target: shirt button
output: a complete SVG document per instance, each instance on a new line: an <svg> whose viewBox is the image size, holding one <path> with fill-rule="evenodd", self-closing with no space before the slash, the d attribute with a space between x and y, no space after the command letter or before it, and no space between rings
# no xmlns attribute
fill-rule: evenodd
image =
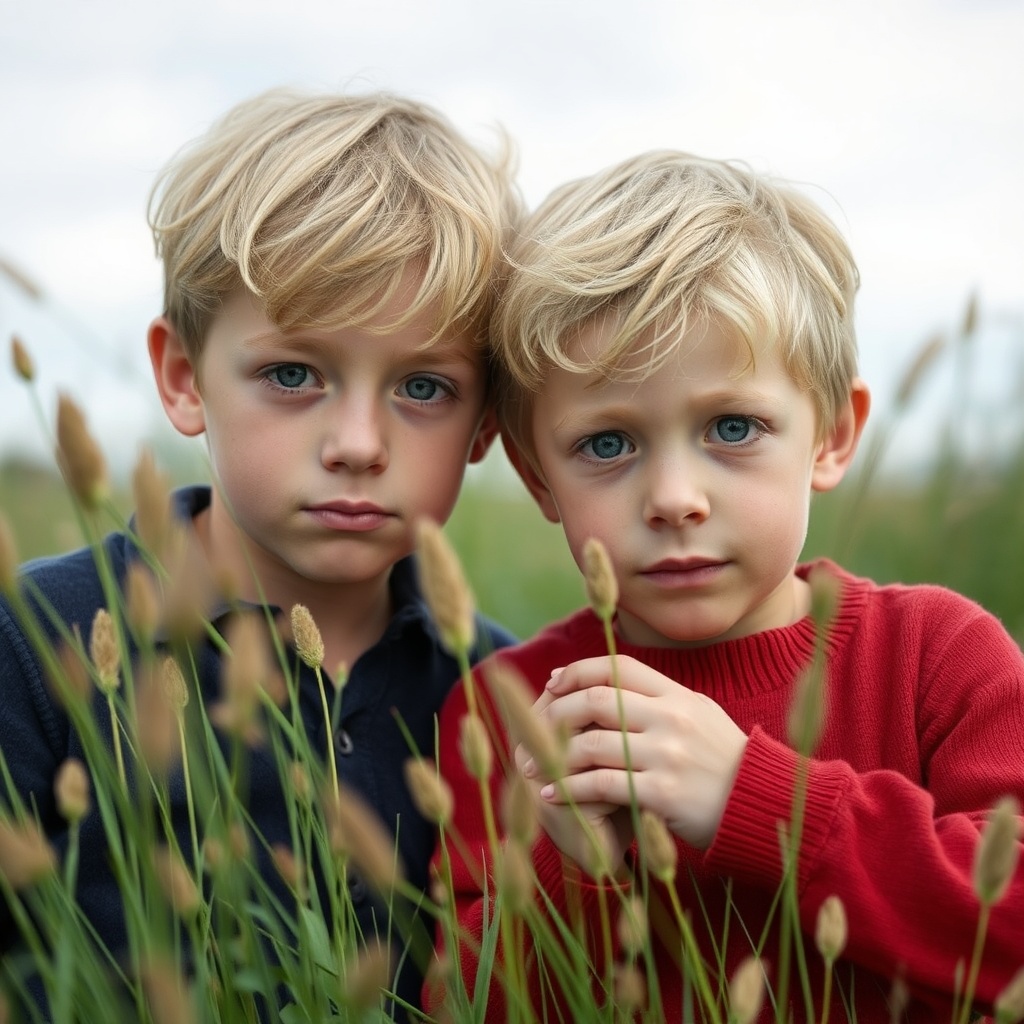
<svg viewBox="0 0 1024 1024"><path fill-rule="evenodd" d="M334 741L336 751L343 756L348 756L354 751L354 745L350 736L344 728L339 727L335 734Z"/></svg>

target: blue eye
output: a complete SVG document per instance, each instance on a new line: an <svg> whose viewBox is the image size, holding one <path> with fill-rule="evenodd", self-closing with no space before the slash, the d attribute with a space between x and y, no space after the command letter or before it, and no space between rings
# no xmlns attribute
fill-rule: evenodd
<svg viewBox="0 0 1024 1024"><path fill-rule="evenodd" d="M711 440L715 440L730 444L738 444L747 441L752 431L756 429L756 425L751 417L743 416L725 416L715 420L710 429Z"/></svg>
<svg viewBox="0 0 1024 1024"><path fill-rule="evenodd" d="M450 396L452 392L439 380L433 377L425 376L416 376L404 381L399 389L407 397L417 402L426 403L434 403Z"/></svg>
<svg viewBox="0 0 1024 1024"><path fill-rule="evenodd" d="M618 432L605 432L592 436L579 446L580 453L591 458L604 461L614 459L632 450L631 444L625 436Z"/></svg>
<svg viewBox="0 0 1024 1024"><path fill-rule="evenodd" d="M309 386L312 382L312 374L309 368L302 364L282 364L267 370L266 377L272 383L282 388L291 390Z"/></svg>

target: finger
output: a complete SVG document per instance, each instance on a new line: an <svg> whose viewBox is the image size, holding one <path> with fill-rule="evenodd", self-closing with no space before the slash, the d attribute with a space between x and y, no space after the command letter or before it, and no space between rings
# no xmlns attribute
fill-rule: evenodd
<svg viewBox="0 0 1024 1024"><path fill-rule="evenodd" d="M564 763L567 774L601 767L638 770L646 768L644 753L649 744L644 733L624 733L618 728L612 730L595 728L580 732L571 737L565 748Z"/></svg>
<svg viewBox="0 0 1024 1024"><path fill-rule="evenodd" d="M563 731L570 736L589 728L596 728L616 731L639 732L657 723L659 715L659 703L657 699L627 690L618 690L609 686L593 686L555 697L543 713L554 729Z"/></svg>
<svg viewBox="0 0 1024 1024"><path fill-rule="evenodd" d="M539 796L546 802L558 805L571 803L575 805L612 804L619 806L629 806L635 798L642 807L643 802L640 796L641 775L632 774L622 769L603 767L566 776L557 782L548 782L539 789Z"/></svg>
<svg viewBox="0 0 1024 1024"><path fill-rule="evenodd" d="M554 698L554 694L546 690L541 692L540 696L536 699L532 707L535 713L540 713L551 704Z"/></svg>
<svg viewBox="0 0 1024 1024"><path fill-rule="evenodd" d="M563 764L566 774L575 773L597 767L624 768L629 767L634 770L642 770L649 767L650 742L646 733L624 733L618 728L611 730L593 728L581 731L569 739L563 752ZM526 779L533 781L553 781L542 773L535 760L527 756L518 766Z"/></svg>
<svg viewBox="0 0 1024 1024"><path fill-rule="evenodd" d="M622 689L650 696L661 694L667 689L678 688L681 684L669 679L654 669L628 656L619 655L615 657L605 656L580 660L554 672L546 685L547 691L557 695L598 686L615 686L617 682Z"/></svg>

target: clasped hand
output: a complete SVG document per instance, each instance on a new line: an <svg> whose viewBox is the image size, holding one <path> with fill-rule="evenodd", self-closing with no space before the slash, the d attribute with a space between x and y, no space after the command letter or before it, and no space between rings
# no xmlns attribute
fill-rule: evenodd
<svg viewBox="0 0 1024 1024"><path fill-rule="evenodd" d="M594 863L592 846L596 838L613 872L619 867L632 840L631 801L663 818L671 831L695 848L706 849L717 832L748 738L717 703L630 657L615 656L619 687L615 687L611 656L580 660L554 673L532 709L568 738L565 754L565 776L561 779L543 779L537 764L521 746L516 752L516 765L531 783L538 802L542 827L561 850L586 868ZM580 815L591 828L593 840L581 826Z"/></svg>

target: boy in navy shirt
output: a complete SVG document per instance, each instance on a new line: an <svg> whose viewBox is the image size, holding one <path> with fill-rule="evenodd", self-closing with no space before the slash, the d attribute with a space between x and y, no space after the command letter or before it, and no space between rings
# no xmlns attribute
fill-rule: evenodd
<svg viewBox="0 0 1024 1024"><path fill-rule="evenodd" d="M415 811L400 770L410 753L399 719L421 753L434 753L434 715L459 672L426 613L411 555L416 520L446 521L456 500L466 464L483 457L496 431L489 393L485 334L502 240L519 207L505 165L477 152L437 111L390 95L307 96L275 91L239 105L171 163L156 183L149 217L165 275L165 311L149 326L148 346L158 392L168 417L180 434L206 436L214 484L176 492L172 514L185 524L213 579L232 581L230 599L213 605L208 620L223 635L238 604L284 612L305 605L321 631L324 673L348 666L340 723L329 737L316 673L302 664L294 680L306 732L324 760L331 742L340 780L370 803L394 834L408 880L422 890L433 839L431 826ZM24 805L36 808L46 837L61 851L68 827L55 806L54 775L69 757L85 760L80 739L51 692L19 622L6 602L0 605L0 747ZM107 605L92 551L86 550L26 565L27 590L56 613L39 616L56 640L54 618L87 636L97 610ZM78 902L114 955L123 954L126 923L100 817L95 810L82 821ZM285 797L273 754L257 747L248 765L248 808L264 877L277 879L268 851L291 840ZM193 650L201 698L210 707L222 697L220 652L207 641ZM120 588L131 565L142 560L133 535L108 536L102 546ZM354 874L349 892L364 935L381 929L380 909ZM171 776L172 824L188 850L188 811L184 785ZM511 642L509 634L482 619L476 632L482 653ZM399 993L414 1002L420 984L410 963L399 980ZM17 942L7 907L0 900L0 948Z"/></svg>

